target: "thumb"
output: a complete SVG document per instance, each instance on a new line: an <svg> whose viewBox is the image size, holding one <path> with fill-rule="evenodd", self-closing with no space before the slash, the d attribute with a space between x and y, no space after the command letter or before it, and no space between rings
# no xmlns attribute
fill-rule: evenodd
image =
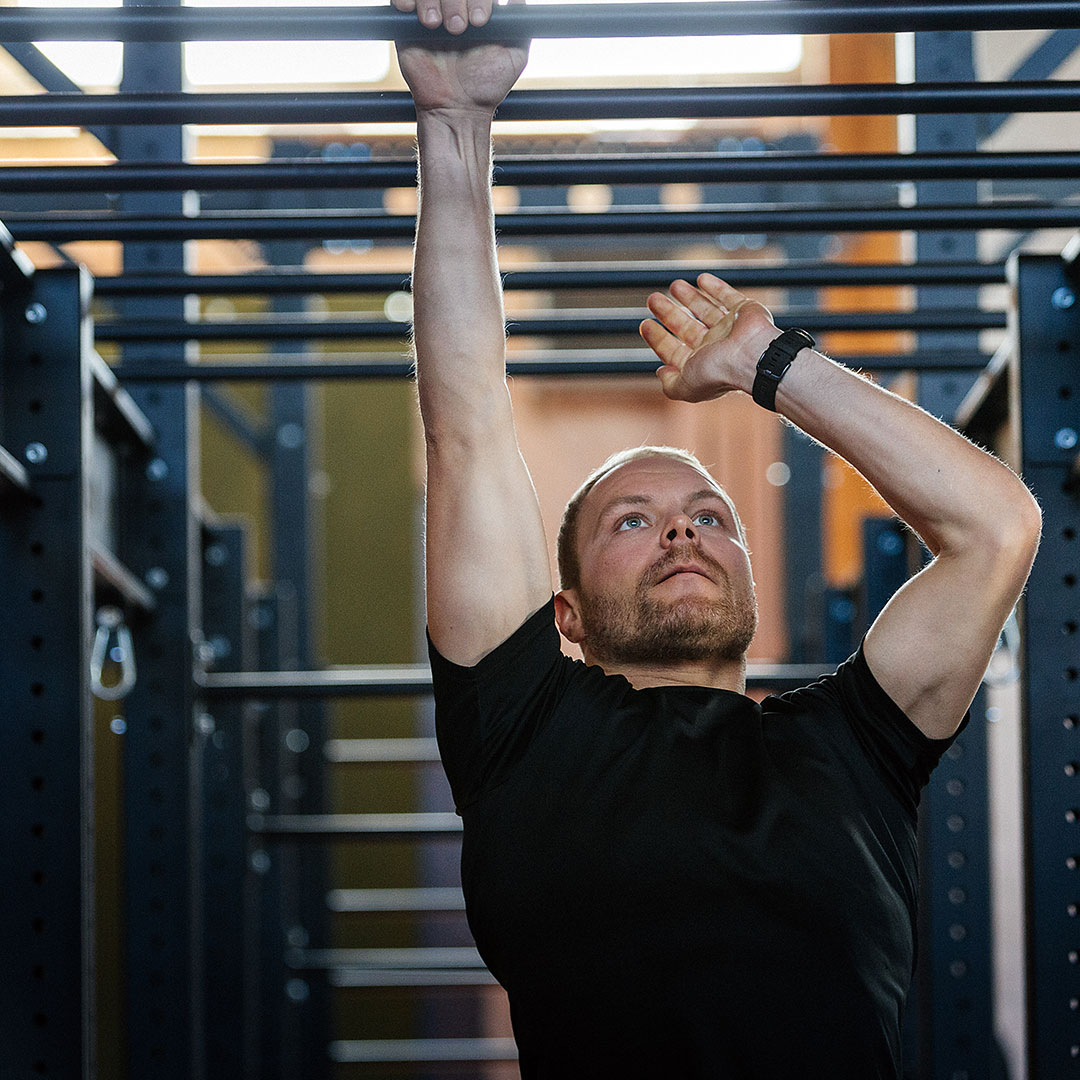
<svg viewBox="0 0 1080 1080"><path fill-rule="evenodd" d="M675 367L670 365L666 365L656 370L656 374L660 380L663 392L668 397L674 399L678 399L682 396L678 390L678 385L681 379L681 371Z"/></svg>

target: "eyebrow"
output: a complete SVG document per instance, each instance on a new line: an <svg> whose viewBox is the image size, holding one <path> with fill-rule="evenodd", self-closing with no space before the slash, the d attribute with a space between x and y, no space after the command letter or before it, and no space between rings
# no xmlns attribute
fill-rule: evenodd
<svg viewBox="0 0 1080 1080"><path fill-rule="evenodd" d="M602 507L597 520L602 521L616 508L623 505L632 506L641 506L650 504L652 500L649 496L639 495L627 495L614 498ZM720 492L712 488L702 488L692 493L686 500L687 505L706 500L714 500L723 505L728 516L733 517L731 508Z"/></svg>

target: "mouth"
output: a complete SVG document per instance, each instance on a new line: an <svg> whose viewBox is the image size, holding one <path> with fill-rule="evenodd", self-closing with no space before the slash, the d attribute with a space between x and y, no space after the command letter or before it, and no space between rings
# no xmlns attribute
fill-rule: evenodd
<svg viewBox="0 0 1080 1080"><path fill-rule="evenodd" d="M672 567L659 579L658 584L681 575L690 575L699 576L711 581L711 577L701 568L695 565L688 564Z"/></svg>

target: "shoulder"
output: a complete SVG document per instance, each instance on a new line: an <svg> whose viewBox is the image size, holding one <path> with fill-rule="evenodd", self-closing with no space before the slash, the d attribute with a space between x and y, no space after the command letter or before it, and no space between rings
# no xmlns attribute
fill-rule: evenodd
<svg viewBox="0 0 1080 1080"><path fill-rule="evenodd" d="M920 793L940 759L969 721L967 716L954 735L944 739L933 739L924 734L882 688L870 667L861 644L859 649L834 671L806 686L766 700L763 704L763 713L779 722L794 721L816 741L828 741L838 753L845 757L854 770L865 773L868 768L912 809L918 805Z"/></svg>

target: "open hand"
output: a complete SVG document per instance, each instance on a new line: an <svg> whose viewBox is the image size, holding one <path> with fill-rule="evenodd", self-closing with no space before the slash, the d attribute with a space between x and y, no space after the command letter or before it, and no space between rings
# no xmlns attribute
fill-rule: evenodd
<svg viewBox="0 0 1080 1080"><path fill-rule="evenodd" d="M469 45L467 38L449 40L433 35L431 41L397 44L398 61L418 110L444 110L454 112L493 112L520 76L528 57L528 42L485 42ZM406 12L415 11L421 24L432 30L442 26L452 35L462 35L468 27L485 25L490 16L492 0L392 0L394 8Z"/></svg>
<svg viewBox="0 0 1080 1080"><path fill-rule="evenodd" d="M666 396L672 399L694 402L710 400L733 390L751 391L758 359L765 348L779 333L767 308L743 294L712 274L704 274L698 277L696 287L683 280L674 280L667 294L657 292L648 296L647 305L654 318L646 320L640 326L641 336L664 364L657 372Z"/></svg>

